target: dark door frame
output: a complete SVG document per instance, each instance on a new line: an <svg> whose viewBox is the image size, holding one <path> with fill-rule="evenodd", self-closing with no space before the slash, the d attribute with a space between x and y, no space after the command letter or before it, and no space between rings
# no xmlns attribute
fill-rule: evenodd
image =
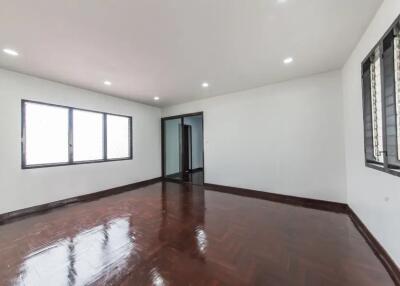
<svg viewBox="0 0 400 286"><path fill-rule="evenodd" d="M202 154L203 164L203 174L205 174L205 167L204 160L205 162L204 150L204 146L205 142L204 137L204 113L202 112L194 112L196 113L191 113L172 116L166 117L161 118L161 158L162 178L164 179L181 182L180 181L182 180L176 179L166 178L165 175L165 141L164 137L165 133L164 126L164 121L174 119L181 119L181 124L183 127L184 123L184 118L187 117L197 116L201 115L202 120L202 124L203 146ZM180 161L182 161L182 157L180 153ZM181 169L181 178L183 174ZM182 162L180 162L180 163L182 167Z"/></svg>

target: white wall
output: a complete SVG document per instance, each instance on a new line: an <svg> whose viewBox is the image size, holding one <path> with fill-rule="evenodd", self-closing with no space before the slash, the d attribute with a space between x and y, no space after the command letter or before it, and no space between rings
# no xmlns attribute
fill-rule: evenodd
<svg viewBox="0 0 400 286"><path fill-rule="evenodd" d="M192 164L191 169L203 168L203 135L202 120L202 116L191 116L189 117L185 117L184 120L184 124L186 125L190 125L192 130L192 146L191 150L192 154Z"/></svg>
<svg viewBox="0 0 400 286"><path fill-rule="evenodd" d="M136 182L161 176L160 147L160 119L161 113L160 109L109 96L16 73L0 70L0 180L0 214L19 209L46 203ZM133 116L133 160L80 165L25 170L21 169L20 135L21 131L21 99L28 99L119 114L129 115Z"/></svg>
<svg viewBox="0 0 400 286"><path fill-rule="evenodd" d="M385 0L356 48L342 70L344 101L346 161L347 177L348 203L370 230L396 261L400 266L400 178L365 167L364 161L362 101L361 80L361 62L383 35L400 13L400 0Z"/></svg>
<svg viewBox="0 0 400 286"><path fill-rule="evenodd" d="M340 202L346 202L342 99L341 77L339 72L330 72L305 78L255 89L174 106L163 109L163 116L169 116L200 111L204 111L205 165L205 182L304 197Z"/></svg>

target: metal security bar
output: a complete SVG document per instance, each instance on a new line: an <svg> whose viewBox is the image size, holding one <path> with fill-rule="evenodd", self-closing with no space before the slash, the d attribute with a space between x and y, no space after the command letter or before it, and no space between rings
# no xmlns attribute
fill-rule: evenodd
<svg viewBox="0 0 400 286"><path fill-rule="evenodd" d="M371 62L370 70L371 72L371 106L372 108L373 140L374 156L377 162L384 163L383 152L383 137L382 132L383 128L382 124L383 124L382 106L381 81L381 66L380 49L378 48L375 53Z"/></svg>
<svg viewBox="0 0 400 286"><path fill-rule="evenodd" d="M400 14L368 54L361 64L361 68L363 109L365 166L400 177Z"/></svg>

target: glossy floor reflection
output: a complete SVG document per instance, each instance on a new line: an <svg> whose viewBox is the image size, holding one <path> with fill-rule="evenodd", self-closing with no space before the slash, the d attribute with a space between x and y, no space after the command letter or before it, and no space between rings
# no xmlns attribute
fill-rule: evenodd
<svg viewBox="0 0 400 286"><path fill-rule="evenodd" d="M385 270L346 215L315 210L205 190L202 186L181 185L174 183L158 183L144 188L90 202L72 205L0 226L0 285L221 285L394 285Z"/></svg>
<svg viewBox="0 0 400 286"><path fill-rule="evenodd" d="M166 177L169 179L171 179L177 181L181 181L192 184L197 185L203 185L204 183L204 171L202 170L198 170L200 171L197 171L185 174L184 175L178 174L170 175Z"/></svg>

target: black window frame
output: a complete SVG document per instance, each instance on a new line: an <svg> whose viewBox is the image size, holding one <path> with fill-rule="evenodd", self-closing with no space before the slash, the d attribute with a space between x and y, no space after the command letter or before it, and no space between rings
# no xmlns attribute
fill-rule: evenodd
<svg viewBox="0 0 400 286"><path fill-rule="evenodd" d="M132 160L133 158L133 142L132 137L133 131L132 127L133 123L133 117L131 116L99 111L67 106L43 102L39 101L22 99L21 102L21 169L29 169L76 165L110 162ZM68 109L68 162L62 163L53 163L39 164L27 165L26 162L26 116L25 111L26 103L30 103L63 108ZM103 158L97 160L73 161L73 110L83 111L102 114L103 118L102 125L103 123ZM107 159L107 115L117 116L121 117L128 118L129 126L128 125L129 131L129 157Z"/></svg>
<svg viewBox="0 0 400 286"><path fill-rule="evenodd" d="M389 156L393 156L393 154L388 154L388 137L394 135L388 135L388 116L389 108L387 105L387 92L391 92L386 90L388 84L385 80L390 79L385 77L387 70L385 70L385 52L392 48L394 44L395 30L400 28L400 14L365 58L362 62L361 67L362 98L363 113L364 151L365 166L377 170L400 177L400 160L396 158L398 165L392 164L389 163ZM364 78L364 73L370 72L368 70L371 63L371 58L377 49L380 49L381 84L382 110L382 125L383 147L383 163L368 159L368 137L366 125L372 123L367 121L369 111L366 111L369 107L366 101L370 100L370 93L366 93ZM396 155L400 143L397 139ZM394 66L394 54L391 59ZM395 90L395 83L393 79L393 85ZM396 91L394 91L394 98L396 95ZM394 79L394 68L393 73L392 75Z"/></svg>

